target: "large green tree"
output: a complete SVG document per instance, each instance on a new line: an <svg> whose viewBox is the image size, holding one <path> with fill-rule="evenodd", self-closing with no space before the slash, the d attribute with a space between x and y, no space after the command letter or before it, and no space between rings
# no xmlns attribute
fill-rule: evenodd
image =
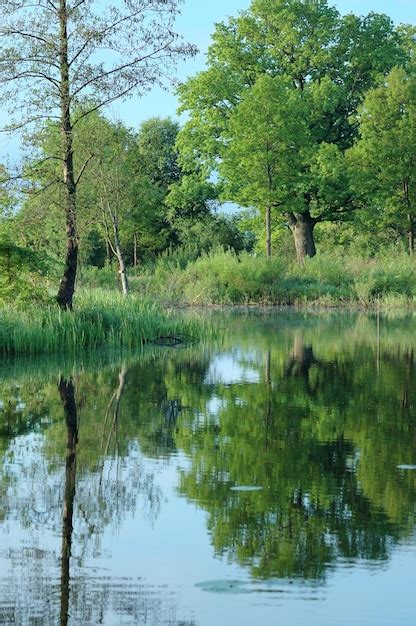
<svg viewBox="0 0 416 626"><path fill-rule="evenodd" d="M407 232L408 244L410 254L414 253L415 245L416 213L416 78L415 67L412 71L402 68L394 68L382 85L368 92L363 104L359 110L360 138L349 154L349 159L356 185L361 191L369 208L369 217L374 220L379 227L394 227L400 231Z"/></svg>
<svg viewBox="0 0 416 626"><path fill-rule="evenodd" d="M357 127L351 121L367 90L376 84L381 74L386 75L394 65L403 64L406 54L401 44L405 36L396 31L388 16L372 13L362 18L351 14L343 17L325 0L254 0L249 10L216 26L208 56L208 68L180 87L181 109L190 113L178 143L183 167L191 171L198 166L208 179L215 172L221 171L221 163L231 161L230 152L242 153L241 139L247 146L246 162L251 161L249 152L255 144L259 130L264 121L264 102L256 108L253 93L259 95L258 81L262 76L289 81L307 109L305 120L308 126L310 150L303 160L298 158L293 174L298 180L296 189L289 186L293 198L279 203L273 209L293 232L299 260L315 253L313 234L315 225L326 220L335 221L344 219L356 206L345 175L344 151L352 145L357 135ZM226 184L224 198L237 198L245 204L258 205L258 190L250 196L247 182L241 174L243 165L236 168L228 167L223 173ZM279 130L269 123L269 136L280 139L282 149L288 148L287 138L293 133L294 154L299 134L293 132L291 119L280 119L282 126ZM269 183L259 170L256 179L264 185L262 195L266 197ZM238 113L252 98L251 115ZM247 177L251 178L256 168L254 163L248 167ZM258 145L253 155L253 162L258 158L261 149ZM285 175L282 171L281 191L285 189ZM234 121L241 114L241 125ZM264 130L259 143L267 136Z"/></svg>

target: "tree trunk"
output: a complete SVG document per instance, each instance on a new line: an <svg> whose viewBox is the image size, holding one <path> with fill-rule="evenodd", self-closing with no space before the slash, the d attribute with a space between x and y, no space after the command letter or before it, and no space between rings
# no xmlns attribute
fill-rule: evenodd
<svg viewBox="0 0 416 626"><path fill-rule="evenodd" d="M61 607L60 622L61 626L66 626L68 622L69 610L70 588L70 563L72 543L74 502L76 490L76 449L78 441L78 434L77 413L75 399L75 392L72 380L68 381L61 377L59 384L59 390L61 399L64 409L67 432L67 447L65 469L65 479L62 528L61 573Z"/></svg>
<svg viewBox="0 0 416 626"><path fill-rule="evenodd" d="M409 250L409 254L413 256L415 249L415 219L413 215L409 213L408 217L409 223L408 232Z"/></svg>
<svg viewBox="0 0 416 626"><path fill-rule="evenodd" d="M316 222L311 216L309 211L298 214L290 213L288 217L289 219L289 225L294 238L294 240L298 262L303 263L305 259L315 256L316 252L313 230Z"/></svg>
<svg viewBox="0 0 416 626"><path fill-rule="evenodd" d="M265 217L266 243L265 247L266 251L266 257L269 258L271 257L271 209L272 208L268 207L266 208Z"/></svg>
<svg viewBox="0 0 416 626"><path fill-rule="evenodd" d="M119 272L121 284L122 292L124 296L127 296L129 292L129 287L126 267L123 254L121 248L119 238L118 226L117 219L113 216L112 221L114 237L114 251L115 251L119 266Z"/></svg>
<svg viewBox="0 0 416 626"><path fill-rule="evenodd" d="M105 241L106 249L106 259L109 265L111 263L112 257L112 252L111 248L110 243L107 236Z"/></svg>
<svg viewBox="0 0 416 626"><path fill-rule="evenodd" d="M57 302L62 309L72 309L78 260L78 243L76 223L76 185L74 173L73 152L72 142L73 134L70 111L71 102L69 88L68 42L67 25L67 11L66 0L60 0L60 9L59 13L60 25L60 64L61 86L60 98L63 170L63 175L66 199L65 206L66 234L67 242L64 273L59 286L57 297Z"/></svg>
<svg viewBox="0 0 416 626"><path fill-rule="evenodd" d="M134 241L133 258L133 262L135 268L138 264L137 247L137 236L138 235L134 234Z"/></svg>

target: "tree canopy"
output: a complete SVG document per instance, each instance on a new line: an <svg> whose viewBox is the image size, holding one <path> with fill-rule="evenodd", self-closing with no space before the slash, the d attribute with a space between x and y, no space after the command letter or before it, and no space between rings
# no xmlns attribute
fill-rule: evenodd
<svg viewBox="0 0 416 626"><path fill-rule="evenodd" d="M224 183L222 197L239 201L242 205L266 209L269 179L254 165L263 142L255 143L260 129L264 123L263 135L269 136L272 142L279 139L280 147L290 161L291 154L296 154L297 162L292 163L291 173L297 184L296 188L287 186L288 200L278 203L274 209L288 225L293 233L299 260L315 254L313 230L318 222L344 219L357 205L345 173L344 154L357 137L357 124L352 120L367 90L376 85L381 75L387 75L393 66L405 64L407 56L402 36L387 16L372 13L365 17L343 16L325 0L306 2L299 0L255 0L247 11L216 26L208 56L208 68L180 87L181 110L189 112L190 119L185 125L178 143L184 168L203 167L207 176L218 171ZM299 104L304 110L303 124L294 131L291 115L282 115L282 101L275 92L262 94L268 101L261 100L261 92L265 90L266 80L286 80L287 89L296 92ZM250 159L249 150L256 144L252 167L257 177L256 189L249 190L246 183L238 190L239 163L242 171ZM309 149L299 159L302 126L305 130ZM275 116L281 115L280 124L272 124L272 109ZM282 170L281 188L285 190L285 174ZM228 167L235 154L236 167ZM259 206L259 187L263 192ZM245 161L237 159L244 152ZM286 107L294 97L288 96ZM262 102L256 109L255 101ZM251 108L250 123L247 117Z"/></svg>

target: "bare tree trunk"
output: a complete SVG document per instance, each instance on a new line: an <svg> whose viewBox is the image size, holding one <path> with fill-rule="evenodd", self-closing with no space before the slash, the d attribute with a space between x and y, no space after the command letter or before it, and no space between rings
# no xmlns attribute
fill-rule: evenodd
<svg viewBox="0 0 416 626"><path fill-rule="evenodd" d="M60 92L63 172L66 200L65 212L67 244L64 273L59 286L57 297L57 302L62 309L72 309L78 260L78 243L76 221L76 185L74 173L73 152L72 140L73 134L70 111L71 99L69 89L68 39L67 26L67 11L66 0L60 0L59 18L60 22L60 64L61 86Z"/></svg>
<svg viewBox="0 0 416 626"><path fill-rule="evenodd" d="M75 399L75 392L72 380L68 381L61 377L59 383L59 390L64 409L67 432L67 446L65 470L65 480L63 510L62 531L61 574L61 609L60 622L61 626L66 626L68 622L70 593L70 563L72 543L74 502L76 490L76 449L78 441L78 434L77 413Z"/></svg>
<svg viewBox="0 0 416 626"><path fill-rule="evenodd" d="M114 237L114 250L118 261L119 267L119 272L122 290L123 295L127 296L129 292L129 287L126 267L123 254L121 248L119 240L118 226L117 219L113 218L112 221Z"/></svg>
<svg viewBox="0 0 416 626"><path fill-rule="evenodd" d="M112 252L111 247L108 238L108 236L105 241L106 249L106 258L108 263L110 263L112 259Z"/></svg>
<svg viewBox="0 0 416 626"><path fill-rule="evenodd" d="M104 181L103 184L104 194L101 198L101 203L103 214L103 221L105 226L107 237L107 242L118 261L120 281L123 295L127 296L129 292L129 286L126 266L122 249L120 244L118 212L117 207L114 211L110 203L112 197L106 188ZM113 236L110 236L110 229L108 224L107 217L110 219Z"/></svg>
<svg viewBox="0 0 416 626"><path fill-rule="evenodd" d="M316 222L311 216L309 211L297 214L291 213L288 216L290 229L293 235L298 263L303 263L305 259L315 256L316 252L313 230Z"/></svg>
<svg viewBox="0 0 416 626"><path fill-rule="evenodd" d="M266 257L269 258L271 257L271 209L269 205L266 209L265 214L265 218L266 240L266 247L265 245L266 253Z"/></svg>

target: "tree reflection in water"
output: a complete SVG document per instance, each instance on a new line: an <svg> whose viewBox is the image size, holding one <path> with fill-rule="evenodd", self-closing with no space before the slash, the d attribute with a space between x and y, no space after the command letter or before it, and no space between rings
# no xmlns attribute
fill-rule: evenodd
<svg viewBox="0 0 416 626"><path fill-rule="evenodd" d="M202 427L196 428L190 419L181 421L175 442L191 456L191 467L182 472L180 491L209 512L208 526L216 553L249 568L253 576L266 579L277 577L324 580L327 571L341 561L362 559L384 562L400 538L411 535L414 530L412 514L416 501L414 477L401 475L396 469L402 458L415 459L416 425L413 417L416 406L416 385L409 386L413 365L408 349L384 347L376 382L374 328L368 319L363 332L358 333L363 319L359 319L336 338L326 335L318 326L318 333L292 328L272 336L269 332L245 339L247 347L257 346L259 375L257 384L244 382L217 386L214 393L222 399L214 416L208 410L194 418ZM234 486L259 486L259 491L236 491Z"/></svg>
<svg viewBox="0 0 416 626"><path fill-rule="evenodd" d="M120 579L95 571L91 574L82 567L91 554L100 554L100 539L107 526L119 527L127 514L133 514L140 499L150 520L157 516L162 494L154 484L152 475L144 472L138 456L126 440L118 441L119 420L127 369L123 363L118 374L118 384L111 395L112 380L101 397L89 394L95 377L83 379L78 395L75 378L60 377L57 388L63 416L62 421L52 383L43 389L40 414L53 416L36 442L9 448L9 464L4 455L1 480L3 502L10 501L3 509L3 520L10 523L15 520L30 532L32 545L42 544L41 536L48 531L53 533L53 548L23 547L0 551L0 557L11 564L12 574L0 581L0 623L95 624L122 618L136 624L177 624L175 597L165 588L146 584L143 579L124 577ZM15 422L18 435L32 436L33 420L28 419L26 432L22 424L25 415L32 414L33 404L23 402L27 397L24 385L19 385L20 401L8 403L3 416L4 434L15 435L6 424ZM22 497L19 493L23 483L30 481L30 488ZM92 402L98 402L97 411L88 418ZM31 458L24 454L32 443ZM126 456L133 451L134 463ZM64 466L56 454L64 458Z"/></svg>
<svg viewBox="0 0 416 626"><path fill-rule="evenodd" d="M385 564L399 542L413 534L416 493L414 473L397 470L398 464L416 464L416 394L414 356L415 341L414 322L380 320L362 316L305 316L292 313L290 318L238 318L240 328L219 346L155 352L113 367L77 369L56 383L56 371L45 377L31 373L5 377L0 386L2 406L0 413L0 530L19 537L1 550L0 557L14 572L0 579L0 606L13 612L17 623L34 618L46 623L85 624L104 622L113 615L139 624L178 623L176 597L167 590L147 585L143 579L121 580L98 569L88 570L87 564L102 556L102 539L106 530L121 531L128 516L146 516L152 526L164 501L148 466L159 467L170 457L186 458L179 475L179 494L206 511L209 534L214 553L242 566L256 579L284 578L323 582L330 571L347 561ZM231 383L211 374L222 358L234 367ZM238 379L237 373L248 369L257 375ZM235 487L261 487L258 491L235 491ZM20 538L25 533L32 538L23 545ZM48 542L40 541L47 532Z"/></svg>
<svg viewBox="0 0 416 626"><path fill-rule="evenodd" d="M65 481L63 507L62 544L61 569L61 603L60 620L61 626L66 626L68 622L69 610L70 578L70 564L73 528L73 521L74 501L76 489L76 453L78 441L78 426L74 387L72 379L67 380L61 377L59 381L59 391L64 410L65 420L67 431L67 446L65 466Z"/></svg>

